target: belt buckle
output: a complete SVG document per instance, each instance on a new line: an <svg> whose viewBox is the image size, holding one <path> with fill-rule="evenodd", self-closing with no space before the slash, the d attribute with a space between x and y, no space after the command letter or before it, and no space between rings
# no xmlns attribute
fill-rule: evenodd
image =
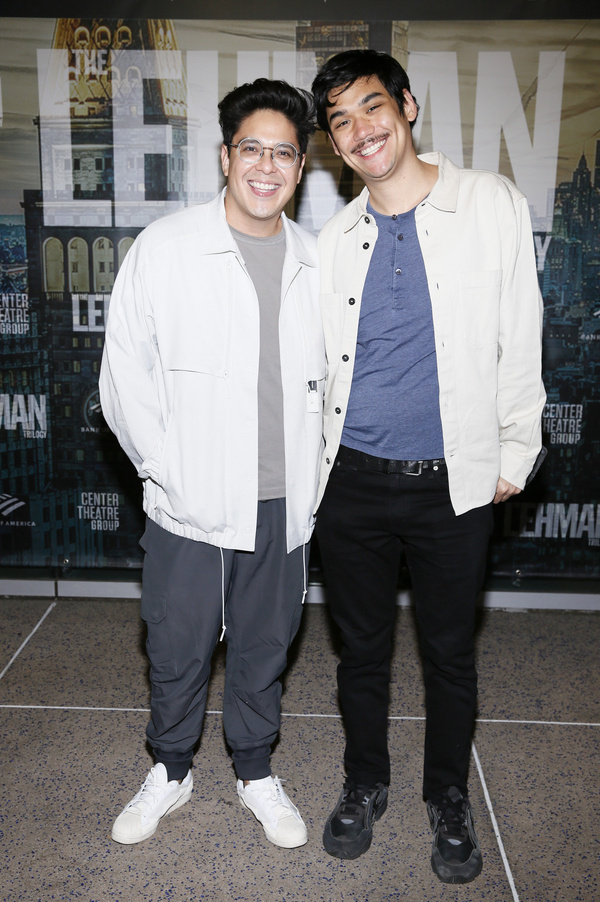
<svg viewBox="0 0 600 902"><path fill-rule="evenodd" d="M422 474L423 468L423 461L418 461L413 462L418 464L418 471L415 472L411 470L412 471L407 471L406 475L413 476L419 476Z"/></svg>

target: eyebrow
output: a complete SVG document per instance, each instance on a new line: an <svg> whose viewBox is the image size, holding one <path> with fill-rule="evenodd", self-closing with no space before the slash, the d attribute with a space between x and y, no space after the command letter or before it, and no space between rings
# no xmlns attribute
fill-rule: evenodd
<svg viewBox="0 0 600 902"><path fill-rule="evenodd" d="M378 91L374 91L367 95L359 101L358 106L361 107L367 104L372 100L377 97L383 97L382 93ZM330 124L334 119L343 117L347 114L347 110L343 109L339 109L332 113L329 119Z"/></svg>

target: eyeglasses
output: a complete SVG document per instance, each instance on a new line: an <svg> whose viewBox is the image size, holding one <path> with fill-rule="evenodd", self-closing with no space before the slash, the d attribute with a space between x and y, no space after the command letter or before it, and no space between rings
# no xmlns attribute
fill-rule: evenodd
<svg viewBox="0 0 600 902"><path fill-rule="evenodd" d="M284 169L292 167L298 159L299 153L295 146L289 143L279 143L273 148L263 146L261 142L257 139L248 137L237 144L230 144L229 146L237 148L237 153L241 161L247 164L257 163L262 157L265 150L270 151L272 160L278 168Z"/></svg>

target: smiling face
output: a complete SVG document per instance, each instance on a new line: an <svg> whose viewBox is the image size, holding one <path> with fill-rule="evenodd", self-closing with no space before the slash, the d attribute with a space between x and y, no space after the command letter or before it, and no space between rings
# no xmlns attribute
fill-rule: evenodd
<svg viewBox="0 0 600 902"><path fill-rule="evenodd" d="M281 212L292 196L301 178L305 159L300 157L292 167L285 169L278 168L271 158L271 150L265 150L261 159L254 163L244 163L239 157L235 147L221 147L221 159L223 172L227 179L227 190L225 200L225 210L228 223L243 233L260 237L276 234L281 228ZM264 147L272 148L281 143L290 143L298 147L298 140L295 127L284 114L271 110L258 110L243 120L233 139L233 143L237 144L245 138L257 138Z"/></svg>
<svg viewBox="0 0 600 902"><path fill-rule="evenodd" d="M418 109L414 100L408 91L404 92L404 116L400 112L397 103L376 76L360 79L348 86L332 90L327 97L331 105L327 112L331 138L334 150L354 170L360 174L368 187L401 175L406 165L413 165L417 158L412 142L410 123L417 117Z"/></svg>

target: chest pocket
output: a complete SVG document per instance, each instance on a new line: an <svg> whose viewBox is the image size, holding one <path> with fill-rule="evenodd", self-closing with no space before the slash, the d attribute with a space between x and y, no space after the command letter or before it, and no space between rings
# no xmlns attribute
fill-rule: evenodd
<svg viewBox="0 0 600 902"><path fill-rule="evenodd" d="M164 305L162 328L159 333L159 349L162 366L165 371L182 371L223 377L227 375L229 367L232 325L232 297L229 268L222 267L219 275L220 283L215 283L214 279L207 279L203 285L196 285L188 297L173 298L171 305Z"/></svg>
<svg viewBox="0 0 600 902"><path fill-rule="evenodd" d="M500 296L501 286L501 270L496 270L462 272L460 276L460 306L463 332L468 342L476 346L485 345L498 342Z"/></svg>

